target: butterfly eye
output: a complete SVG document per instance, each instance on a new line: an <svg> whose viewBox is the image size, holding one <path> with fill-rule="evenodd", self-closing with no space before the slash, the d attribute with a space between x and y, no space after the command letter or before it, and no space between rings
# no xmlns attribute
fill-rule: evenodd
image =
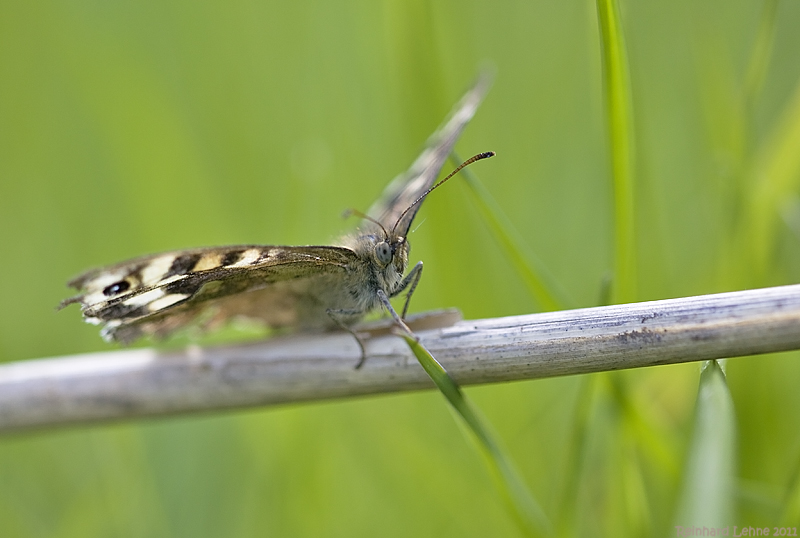
<svg viewBox="0 0 800 538"><path fill-rule="evenodd" d="M392 260L392 252L391 248L387 242L383 241L376 245L375 250L375 254L378 261L383 265L388 265Z"/></svg>
<svg viewBox="0 0 800 538"><path fill-rule="evenodd" d="M130 284L126 281L123 280L110 285L103 289L103 294L110 297L126 291L130 288Z"/></svg>

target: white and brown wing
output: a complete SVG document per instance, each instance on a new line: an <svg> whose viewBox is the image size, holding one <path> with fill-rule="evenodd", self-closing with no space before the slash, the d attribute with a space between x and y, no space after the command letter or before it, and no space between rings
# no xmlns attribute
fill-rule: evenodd
<svg viewBox="0 0 800 538"><path fill-rule="evenodd" d="M367 214L388 228L393 227L404 211L433 185L443 166L452 151L456 141L467 124L471 120L491 85L491 75L484 73L463 97L437 131L429 138L423 151L406 172L396 177L384 190L380 198L369 210ZM420 206L419 204L403 216L402 221L396 224L396 233L400 236L405 237ZM366 222L362 225L368 228L375 225Z"/></svg>
<svg viewBox="0 0 800 538"><path fill-rule="evenodd" d="M274 326L291 324L294 317L291 293L269 293L270 288L281 287L282 283L295 282L345 272L348 265L356 261L355 253L348 248L328 246L308 246L292 247L246 245L186 250L141 257L111 266L89 271L72 280L69 285L81 290L81 294L64 301L61 306L79 302L85 321L103 326L102 335L108 340L128 342L145 335L164 336L192 322L211 308L223 309L225 319L240 314L249 315L261 309L257 316Z"/></svg>

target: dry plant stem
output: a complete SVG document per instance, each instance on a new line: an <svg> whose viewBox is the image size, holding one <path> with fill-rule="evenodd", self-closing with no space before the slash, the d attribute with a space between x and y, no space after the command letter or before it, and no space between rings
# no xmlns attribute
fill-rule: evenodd
<svg viewBox="0 0 800 538"><path fill-rule="evenodd" d="M361 352L350 334L340 333L279 338L253 344L164 352L146 348L0 364L0 431L7 432L32 428L336 398L360 395L434 388L431 381L414 359L404 340L395 336L376 337L366 341L368 358L362 370L355 370ZM800 285L704 296L483 320L461 321L447 328L415 333L460 385L549 377L800 349Z"/></svg>

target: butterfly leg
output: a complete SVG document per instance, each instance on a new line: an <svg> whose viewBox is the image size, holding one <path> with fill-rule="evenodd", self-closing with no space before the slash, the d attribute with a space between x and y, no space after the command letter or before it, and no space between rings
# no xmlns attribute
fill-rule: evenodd
<svg viewBox="0 0 800 538"><path fill-rule="evenodd" d="M377 295L381 303L391 316L396 324L408 335L417 340L418 339L408 326L403 319L395 310L391 304L389 298L384 291L379 289L377 291ZM421 268L421 263L416 266Z"/></svg>
<svg viewBox="0 0 800 538"><path fill-rule="evenodd" d="M350 333L356 340L359 346L361 352L359 361L355 367L356 369L360 369L366 361L365 345L362 337L342 320L342 316L350 316L361 313L357 311L336 309L327 309L326 312L331 319L342 329Z"/></svg>
<svg viewBox="0 0 800 538"><path fill-rule="evenodd" d="M408 287L408 291L400 319L405 319L410 302L410 300L418 284L421 277L423 266L423 262L419 261L406 276L401 282L398 288L392 293L391 297L394 297L403 292Z"/></svg>

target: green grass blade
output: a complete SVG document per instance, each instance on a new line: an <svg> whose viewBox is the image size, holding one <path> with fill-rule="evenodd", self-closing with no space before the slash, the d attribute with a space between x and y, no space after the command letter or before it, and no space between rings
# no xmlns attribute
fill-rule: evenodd
<svg viewBox="0 0 800 538"><path fill-rule="evenodd" d="M498 204L470 168L464 168L461 173L476 201L484 220L515 268L533 297L544 312L574 308L574 303L558 285L555 279L538 257L534 254L523 237L516 229ZM454 151L451 156L456 165L463 162Z"/></svg>
<svg viewBox="0 0 800 538"><path fill-rule="evenodd" d="M597 0L597 6L602 48L602 66L604 83L606 112L608 125L614 204L614 283L612 294L613 303L630 302L636 299L637 284L635 250L633 121L629 71L618 5L614 0Z"/></svg>
<svg viewBox="0 0 800 538"><path fill-rule="evenodd" d="M750 111L762 87L769 65L774 42L776 16L778 0L764 0L758 32L750 59L745 79L744 96L746 105Z"/></svg>
<svg viewBox="0 0 800 538"><path fill-rule="evenodd" d="M788 525L800 521L800 455L799 453L795 464L790 476L789 481L784 495L784 499L782 513L778 522L781 524Z"/></svg>
<svg viewBox="0 0 800 538"><path fill-rule="evenodd" d="M716 361L710 361L705 364L700 379L693 436L685 468L685 474L678 515L674 525L686 527L692 526L718 528L728 526L732 520L733 512L736 459L736 430L734 408L724 373Z"/></svg>
<svg viewBox="0 0 800 538"><path fill-rule="evenodd" d="M511 461L500 446L495 437L453 379L437 360L411 334L402 334L417 359L473 435L490 468L492 476L521 530L528 536L553 536L552 526L539 505L531 495Z"/></svg>
<svg viewBox="0 0 800 538"><path fill-rule="evenodd" d="M562 490L559 495L561 510L557 523L559 536L576 536L576 526L579 521L578 512L578 502L582 479L586 471L584 463L587 459L589 444L587 440L590 434L590 428L597 389L601 376L581 376L579 380L580 386L573 419L571 423L570 442L564 444L567 453L564 477L561 482Z"/></svg>
<svg viewBox="0 0 800 538"><path fill-rule="evenodd" d="M782 114L774 130L757 153L753 175L754 193L749 199L749 214L745 224L747 233L749 231L750 262L755 270L756 278L761 279L769 268L780 214L800 185L800 116L800 83L795 88L793 97Z"/></svg>

